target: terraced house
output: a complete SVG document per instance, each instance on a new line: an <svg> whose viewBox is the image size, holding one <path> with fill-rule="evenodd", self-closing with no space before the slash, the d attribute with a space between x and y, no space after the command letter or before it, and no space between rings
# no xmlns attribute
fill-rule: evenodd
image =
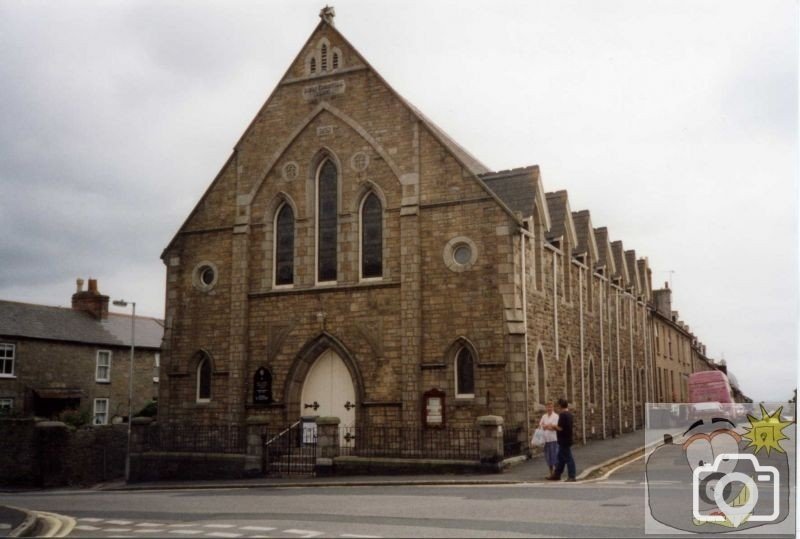
<svg viewBox="0 0 800 539"><path fill-rule="evenodd" d="M109 297L99 292L97 280L91 278L85 291L83 279L77 279L77 291L72 296L69 308L4 301L0 301L0 415L64 418L63 412L76 412L91 425L102 425L127 421L132 323L130 315L108 312ZM135 414L157 397L160 348L164 329L162 320L139 316L136 320L136 333L132 407Z"/></svg>
<svg viewBox="0 0 800 539"><path fill-rule="evenodd" d="M328 10L237 143L233 152L162 255L167 271L166 333L159 390L159 423L288 425L303 416L336 416L345 425L404 425L424 429L474 425L478 416L496 415L527 444L530 425L547 400L565 396L574 404L578 439L600 438L643 427L644 402L655 399L652 278L647 259L593 221L588 210L573 211L566 191L547 193L538 166L494 172L458 144L395 91L334 26L332 10Z"/></svg>

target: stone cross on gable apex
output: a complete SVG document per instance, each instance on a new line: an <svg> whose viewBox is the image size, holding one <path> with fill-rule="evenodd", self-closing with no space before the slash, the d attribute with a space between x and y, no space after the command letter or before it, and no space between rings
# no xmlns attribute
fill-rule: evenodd
<svg viewBox="0 0 800 539"><path fill-rule="evenodd" d="M327 5L323 8L322 8L318 16L323 20L329 25L333 26L334 24L333 20L335 16L335 11L333 7Z"/></svg>

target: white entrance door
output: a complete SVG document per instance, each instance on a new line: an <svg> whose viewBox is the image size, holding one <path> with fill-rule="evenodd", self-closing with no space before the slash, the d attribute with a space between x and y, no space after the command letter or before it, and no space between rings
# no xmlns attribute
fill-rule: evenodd
<svg viewBox="0 0 800 539"><path fill-rule="evenodd" d="M355 425L355 388L348 369L340 357L333 350L327 350L312 365L306 377L301 394L301 415L306 416L331 416L340 418L340 427L348 427L352 429ZM341 441L343 445L350 445L349 438L345 439L347 433L346 429L340 429Z"/></svg>

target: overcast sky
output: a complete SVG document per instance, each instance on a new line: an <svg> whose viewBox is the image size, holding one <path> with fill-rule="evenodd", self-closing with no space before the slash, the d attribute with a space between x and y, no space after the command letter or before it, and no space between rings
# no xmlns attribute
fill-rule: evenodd
<svg viewBox="0 0 800 539"><path fill-rule="evenodd" d="M536 1L368 2L336 0L336 25L386 80L493 170L539 163L546 191L568 189L572 210L589 209L595 226L608 226L611 238L649 258L656 286L672 278L674 307L715 357L724 356L746 393L757 399L787 399L796 385L798 314L798 13L795 1ZM68 306L76 277L97 277L102 293L137 301L139 313L163 316L165 273L159 256L231 152L232 147L317 24L322 1L248 2L0 2L0 298Z"/></svg>

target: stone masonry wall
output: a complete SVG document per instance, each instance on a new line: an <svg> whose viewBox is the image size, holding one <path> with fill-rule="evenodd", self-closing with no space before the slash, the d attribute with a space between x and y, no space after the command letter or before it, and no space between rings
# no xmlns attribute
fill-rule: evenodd
<svg viewBox="0 0 800 539"><path fill-rule="evenodd" d="M0 486L28 486L51 487L73 485L89 485L123 477L124 471L127 437L127 425L112 425L75 429L58 422L37 422L32 419L0 419L0 449L5 457L0 460Z"/></svg>
<svg viewBox="0 0 800 539"><path fill-rule="evenodd" d="M15 378L0 378L0 397L14 398L14 415L33 415L33 390L43 388L79 388L85 393L80 402L80 410L93 414L94 398L109 398L109 423L116 417L120 419L128 414L128 384L130 364L130 349L126 347L112 347L16 338L2 338L3 342L15 343ZM135 413L157 396L158 382L154 381L155 355L157 351L138 348L135 352L133 397L132 406ZM97 350L108 350L112 352L110 382L96 382Z"/></svg>

